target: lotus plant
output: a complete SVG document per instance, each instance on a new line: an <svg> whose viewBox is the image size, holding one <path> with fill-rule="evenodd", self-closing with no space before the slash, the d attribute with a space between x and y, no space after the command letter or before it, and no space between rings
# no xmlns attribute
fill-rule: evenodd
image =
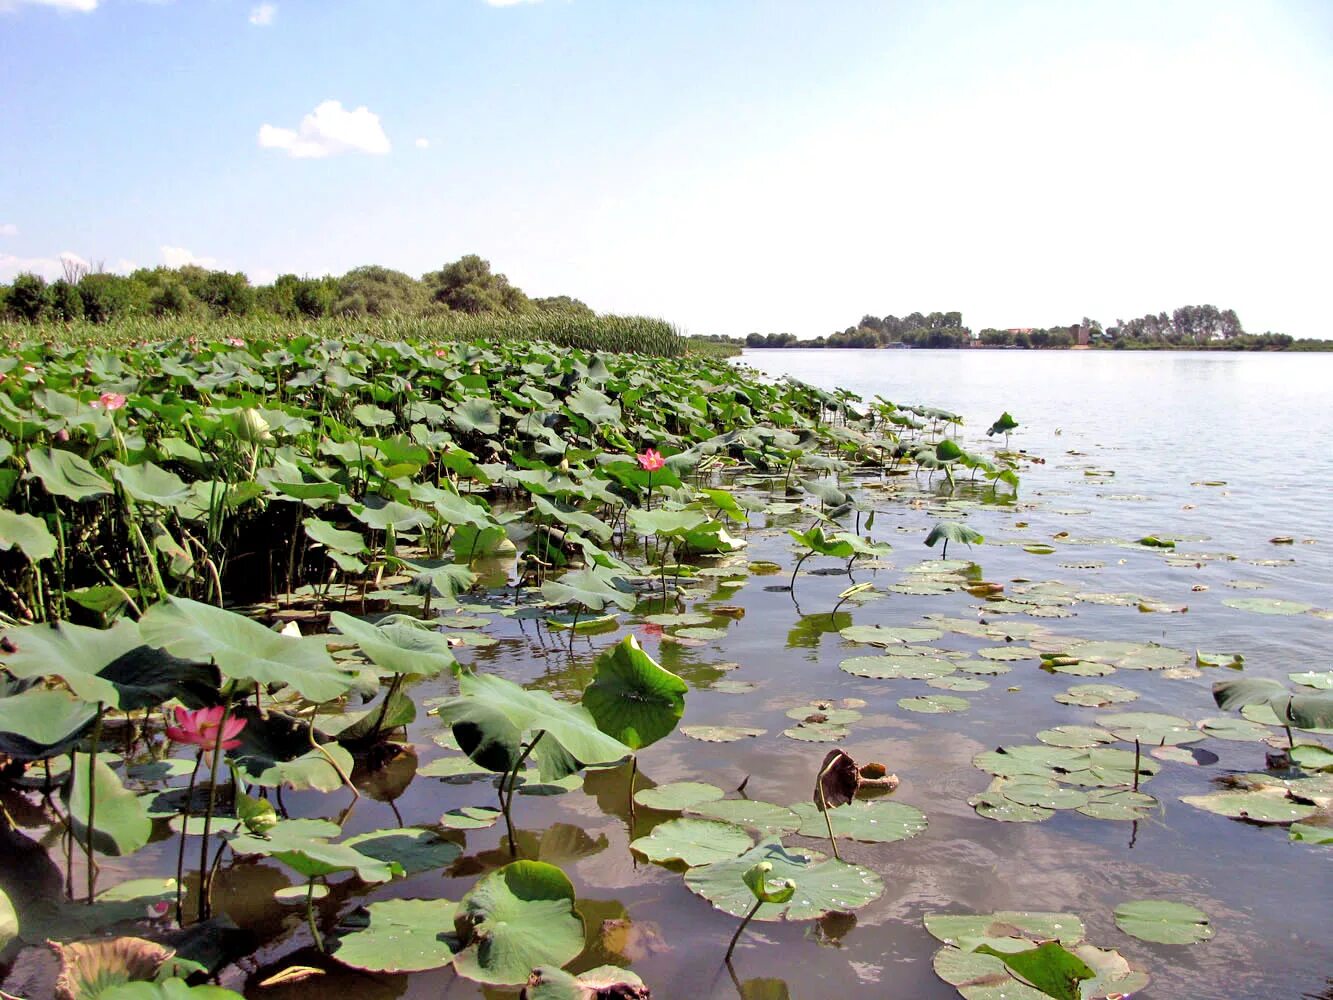
<svg viewBox="0 0 1333 1000"><path fill-rule="evenodd" d="M644 452L636 456L640 466L648 475L647 496L645 507L651 510L652 482L652 473L663 468L666 463L664 458L659 452L652 448L647 448Z"/></svg>
<svg viewBox="0 0 1333 1000"><path fill-rule="evenodd" d="M735 947L743 931L763 903L784 904L792 899L796 890L796 883L790 879L772 880L768 878L773 869L772 862L761 862L744 871L742 879L757 901L742 920L731 940L724 958L724 963L729 963Z"/></svg>

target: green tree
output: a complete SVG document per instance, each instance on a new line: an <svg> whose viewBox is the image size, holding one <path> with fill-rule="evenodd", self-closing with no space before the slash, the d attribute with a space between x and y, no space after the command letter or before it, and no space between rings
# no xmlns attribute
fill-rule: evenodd
<svg viewBox="0 0 1333 1000"><path fill-rule="evenodd" d="M148 289L130 278L110 273L93 273L82 278L77 287L83 306L83 315L87 320L97 323L105 323L114 318L148 311Z"/></svg>
<svg viewBox="0 0 1333 1000"><path fill-rule="evenodd" d="M8 307L10 314L21 320L33 323L41 321L47 314L50 307L50 295L46 280L39 275L31 274L20 274L15 279L10 288L8 299Z"/></svg>
<svg viewBox="0 0 1333 1000"><path fill-rule="evenodd" d="M445 305L451 310L469 313L504 312L516 313L526 311L531 305L525 293L510 283L505 275L493 273L489 262L476 255L467 255L437 271L423 275L422 283L429 289L430 298L433 302Z"/></svg>
<svg viewBox="0 0 1333 1000"><path fill-rule="evenodd" d="M54 282L49 289L51 315L54 319L64 322L72 322L82 319L84 315L83 302L77 287L63 278Z"/></svg>
<svg viewBox="0 0 1333 1000"><path fill-rule="evenodd" d="M596 316L595 311L580 300L566 295L559 296L535 298L530 301L537 310L544 312L555 312L590 317Z"/></svg>
<svg viewBox="0 0 1333 1000"><path fill-rule="evenodd" d="M355 268L337 280L337 291L331 312L343 315L412 315L421 312L428 300L424 286L406 273L374 265Z"/></svg>

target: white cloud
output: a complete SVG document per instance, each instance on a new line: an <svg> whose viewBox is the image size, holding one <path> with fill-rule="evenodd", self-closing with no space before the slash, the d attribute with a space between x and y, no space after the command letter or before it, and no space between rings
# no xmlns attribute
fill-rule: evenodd
<svg viewBox="0 0 1333 1000"><path fill-rule="evenodd" d="M265 124L259 129L258 140L260 147L285 151L291 158L322 158L346 152L360 152L375 155L384 155L390 153L390 142L381 125L379 116L364 106L351 110L344 109L339 100L326 100L304 117L296 130Z"/></svg>
<svg viewBox="0 0 1333 1000"><path fill-rule="evenodd" d="M11 11L24 4L51 7L60 10L87 13L95 10L99 4L99 0L0 0L0 11Z"/></svg>
<svg viewBox="0 0 1333 1000"><path fill-rule="evenodd" d="M495 7L504 7L515 6L526 3L538 3L542 0L484 0L489 5Z"/></svg>
<svg viewBox="0 0 1333 1000"><path fill-rule="evenodd" d="M13 237L19 235L19 229L17 225L12 223L4 223L0 225L0 236L7 237Z"/></svg>
<svg viewBox="0 0 1333 1000"><path fill-rule="evenodd" d="M195 256L189 249L164 245L160 248L164 265L170 268L177 268L190 265L211 269L219 269L220 263L216 258Z"/></svg>
<svg viewBox="0 0 1333 1000"><path fill-rule="evenodd" d="M277 11L276 5L271 3L262 3L252 9L249 16L249 24L257 26L271 26L274 22Z"/></svg>
<svg viewBox="0 0 1333 1000"><path fill-rule="evenodd" d="M428 149L431 145L431 141L427 138L422 137L415 140L415 146L419 149Z"/></svg>
<svg viewBox="0 0 1333 1000"><path fill-rule="evenodd" d="M85 270L90 270L90 263L79 255L69 251L65 251L54 257L36 257L26 258L8 254L0 254L0 280L8 281L18 274L30 273L39 275L49 280L63 277L66 263L79 266Z"/></svg>

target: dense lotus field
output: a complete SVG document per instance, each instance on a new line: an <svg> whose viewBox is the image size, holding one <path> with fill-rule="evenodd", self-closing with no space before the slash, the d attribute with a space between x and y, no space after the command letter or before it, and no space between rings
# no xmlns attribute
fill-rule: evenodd
<svg viewBox="0 0 1333 1000"><path fill-rule="evenodd" d="M1050 625L1077 605L1152 604L1150 599L1031 581L992 582L970 556L986 539L967 522L975 511L1015 504L1025 455L1010 450L1008 413L969 449L958 415L759 379L717 360L595 353L540 344L433 344L305 337L283 342L164 343L136 348L25 346L0 362L0 762L5 850L0 866L0 961L8 994L86 999L297 996L349 971L391 996L410 973L469 981L488 995L569 998L672 996L671 984L640 980L623 939L627 917L577 893L566 864L606 848L575 823L526 826L544 801L586 801L597 817L624 820L632 863L657 868L734 920L709 962L727 965L760 921L814 922L824 937L883 894L885 847L925 832L928 813L897 800L890 768L833 747L867 721L864 698L811 697L787 710L780 740L813 746L802 801L780 804L703 781L653 781L654 746L681 736L719 761L766 731L689 711L697 691L748 698L764 667L691 660L745 618L744 586L782 596L787 647L814 648L830 634L848 646L842 676L924 685L895 704L908 717L958 714L1023 659L1075 683L1055 700L1074 709L1109 708L1090 724L1061 724L978 755L974 765L994 780L968 802L981 818L1037 824L1067 811L1096 822L1137 824L1162 808L1148 783L1204 739L1270 741L1282 764L1185 801L1200 810L1286 828L1293 839L1326 842L1332 753L1316 739L1333 727L1328 673L1292 674L1292 685L1238 675L1213 687L1220 716L1203 721L1125 709L1138 693L1105 678L1118 671L1186 672L1239 666L1243 656L1060 634ZM1150 971L1089 935L1079 914L1003 911L926 914L937 975L969 1000L1108 997L1140 991ZM1212 937L1208 914L1172 899L1128 899L1114 912L1115 927L1137 940L1183 945ZM887 583L888 517L907 508L939 513L924 541L939 551ZM851 618L895 600L964 593L982 602L983 617ZM405 820L399 810L429 785L450 801L426 822ZM538 651L544 670L498 654L516 636ZM779 996L775 980L734 978L742 997ZM1173 541L1151 535L1126 544L1168 553ZM350 832L367 810L379 825Z"/></svg>

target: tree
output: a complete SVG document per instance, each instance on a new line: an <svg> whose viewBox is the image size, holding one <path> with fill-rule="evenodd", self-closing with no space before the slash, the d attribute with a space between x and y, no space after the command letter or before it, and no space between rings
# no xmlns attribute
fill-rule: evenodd
<svg viewBox="0 0 1333 1000"><path fill-rule="evenodd" d="M337 280L337 291L331 312L344 315L367 314L377 316L418 314L427 303L424 286L407 274L384 267L372 265L353 269Z"/></svg>
<svg viewBox="0 0 1333 1000"><path fill-rule="evenodd" d="M423 275L422 282L428 289L432 301L445 305L451 310L475 314L490 312L524 312L531 306L528 298L521 290L511 284L505 275L493 273L489 262L476 255L467 255L437 271Z"/></svg>
<svg viewBox="0 0 1333 1000"><path fill-rule="evenodd" d="M20 274L15 279L10 289L8 300L8 310L18 319L32 323L40 322L46 315L50 306L49 290L45 279L35 274Z"/></svg>
<svg viewBox="0 0 1333 1000"><path fill-rule="evenodd" d="M87 275L78 284L78 291L81 299L85 319L97 323L105 323L116 317L147 311L147 289L125 276L100 272Z"/></svg>
<svg viewBox="0 0 1333 1000"><path fill-rule="evenodd" d="M595 311L580 300L566 295L536 298L531 300L531 304L541 312L557 312L582 316L591 317L596 315Z"/></svg>
<svg viewBox="0 0 1333 1000"><path fill-rule="evenodd" d="M78 290L70 281L62 277L51 285L49 291L51 313L53 318L63 322L72 322L82 319L84 315L83 302Z"/></svg>

